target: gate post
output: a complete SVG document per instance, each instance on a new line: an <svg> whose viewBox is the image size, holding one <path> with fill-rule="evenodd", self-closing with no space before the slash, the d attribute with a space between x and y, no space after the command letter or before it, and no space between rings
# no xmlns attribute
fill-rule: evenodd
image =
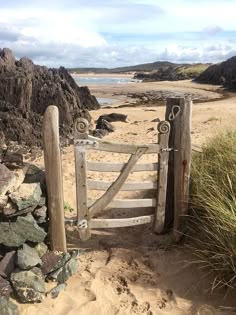
<svg viewBox="0 0 236 315"><path fill-rule="evenodd" d="M169 147L175 149L170 152L168 174L167 194L166 215L166 227L168 228L173 227L175 239L178 241L182 235L183 229L183 218L188 212L189 183L190 179L191 153L191 128L192 106L192 102L191 98L168 98L166 108L166 120L170 122L170 128Z"/></svg>
<svg viewBox="0 0 236 315"><path fill-rule="evenodd" d="M79 230L80 240L84 241L88 240L91 236L89 225L89 212L87 202L87 185L86 154L86 150L85 146L86 138L88 141L89 124L87 120L83 118L79 118L75 121L74 132L75 132L74 137L75 141L78 140L78 143L81 139L81 143L79 143L74 146L75 162L76 189L77 213L77 225Z"/></svg>
<svg viewBox="0 0 236 315"><path fill-rule="evenodd" d="M160 150L158 162L158 174L157 197L157 201L155 217L154 224L154 231L157 233L162 233L164 230L165 217L166 199L167 180L168 168L168 160L169 156L168 143L169 138L170 126L169 122L165 121L161 121L158 125L157 130L158 128L158 142L160 146Z"/></svg>
<svg viewBox="0 0 236 315"><path fill-rule="evenodd" d="M52 251L58 251L65 252L67 251L66 244L66 240L64 218L64 201L63 194L62 171L61 158L59 140L59 115L57 107L52 105L47 107L44 115L43 126L43 145L44 155L45 171L47 191L48 200L49 220L50 246Z"/></svg>

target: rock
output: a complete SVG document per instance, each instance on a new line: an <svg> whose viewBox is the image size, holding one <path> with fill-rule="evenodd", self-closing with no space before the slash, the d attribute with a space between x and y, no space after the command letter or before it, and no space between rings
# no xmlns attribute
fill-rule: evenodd
<svg viewBox="0 0 236 315"><path fill-rule="evenodd" d="M213 65L210 66L195 79L196 82L203 83L222 85L227 88L235 90L236 88L236 56L234 56L221 63Z"/></svg>
<svg viewBox="0 0 236 315"><path fill-rule="evenodd" d="M65 290L66 290L67 284L65 283L61 284L60 284L55 287L46 293L46 296L49 296L54 299L58 297L59 293Z"/></svg>
<svg viewBox="0 0 236 315"><path fill-rule="evenodd" d="M119 121L123 122L127 122L127 115L122 114L118 113L110 113L112 114L107 114L99 116L98 121L104 119L109 122L115 122Z"/></svg>
<svg viewBox="0 0 236 315"><path fill-rule="evenodd" d="M40 258L42 259L42 264L41 269L43 274L46 275L60 268L65 265L66 262L70 259L70 255L67 253L60 253L52 252L48 252Z"/></svg>
<svg viewBox="0 0 236 315"><path fill-rule="evenodd" d="M30 184L26 183L23 183L19 188L17 191L13 192L10 196L11 200L17 205L19 210L21 210L32 206L37 205L40 200L42 192L39 183L34 183Z"/></svg>
<svg viewBox="0 0 236 315"><path fill-rule="evenodd" d="M95 129L92 133L93 136L98 138L102 138L110 133L106 130L104 129Z"/></svg>
<svg viewBox="0 0 236 315"><path fill-rule="evenodd" d="M4 195L0 196L0 210L2 210L5 206L6 208L6 206L8 202L8 196L7 195Z"/></svg>
<svg viewBox="0 0 236 315"><path fill-rule="evenodd" d="M42 121L42 116L49 105L54 104L58 106L60 114L60 131L62 136L67 136L73 122L73 112L77 109L98 109L100 106L96 98L91 95L88 87L79 87L66 69L62 67L58 69L49 69L43 66L34 65L30 59L24 57L16 62L11 52L12 58L6 58L0 62L0 80L1 84L0 95L0 115L2 119L0 122L0 128L4 133L7 141L11 140L26 143L28 146L41 145Z"/></svg>
<svg viewBox="0 0 236 315"><path fill-rule="evenodd" d="M2 163L6 164L7 166L11 166L13 164L20 166L23 166L23 156L22 154L9 152L8 151L6 152L5 153L2 158Z"/></svg>
<svg viewBox="0 0 236 315"><path fill-rule="evenodd" d="M108 131L109 132L113 132L115 131L115 127L114 126L113 127L111 123L103 119L99 120L98 120L96 125L96 129L103 129Z"/></svg>
<svg viewBox="0 0 236 315"><path fill-rule="evenodd" d="M11 293L13 292L11 291L13 291L9 282L9 281L6 280L1 277L0 278L0 299L3 298L9 298Z"/></svg>
<svg viewBox="0 0 236 315"><path fill-rule="evenodd" d="M69 261L66 262L64 266L57 270L49 274L47 277L48 280L52 280L57 282L59 283L63 283L67 281L72 275L76 274L76 273L78 269L78 259L75 257L71 257Z"/></svg>
<svg viewBox="0 0 236 315"><path fill-rule="evenodd" d="M40 269L35 267L32 269L27 271L23 271L13 272L11 275L11 281L14 289L21 302L25 303L34 302L40 302L44 299L45 295L45 285L44 278Z"/></svg>
<svg viewBox="0 0 236 315"><path fill-rule="evenodd" d="M160 122L160 119L158 118L156 118L151 121L152 122Z"/></svg>
<svg viewBox="0 0 236 315"><path fill-rule="evenodd" d="M24 183L40 183L41 191L42 189L42 193L45 197L46 193L46 186L45 171L36 166L37 165L30 164L28 167L28 169L25 176ZM45 205L45 202L44 203Z"/></svg>
<svg viewBox="0 0 236 315"><path fill-rule="evenodd" d="M28 216L18 216L16 222L0 222L0 243L1 243L6 246L11 247L18 247L20 246L27 241L35 242L38 243L43 241L46 236L46 232L41 228L39 227L34 219L31 214L26 215Z"/></svg>
<svg viewBox="0 0 236 315"><path fill-rule="evenodd" d="M0 276L4 278L8 278L15 268L16 256L16 251L12 251L5 254L5 255L0 262Z"/></svg>
<svg viewBox="0 0 236 315"><path fill-rule="evenodd" d="M14 174L5 166L6 165L0 164L0 196L5 195L8 190L11 190L15 182L15 178Z"/></svg>
<svg viewBox="0 0 236 315"><path fill-rule="evenodd" d="M37 252L40 258L44 255L45 255L48 250L48 248L46 244L42 242L40 243L38 243L34 248Z"/></svg>
<svg viewBox="0 0 236 315"><path fill-rule="evenodd" d="M26 244L23 244L23 249L19 249L17 252L17 264L20 269L27 270L35 266L43 264L36 250Z"/></svg>
<svg viewBox="0 0 236 315"><path fill-rule="evenodd" d="M3 215L5 216L9 216L15 214L17 212L17 208L15 204L14 205L11 201L9 202L8 202L6 206L3 209Z"/></svg>
<svg viewBox="0 0 236 315"><path fill-rule="evenodd" d="M47 212L47 207L45 206L41 206L43 207L37 208L35 209L33 215L37 223L40 224L46 222Z"/></svg>
<svg viewBox="0 0 236 315"><path fill-rule="evenodd" d="M24 181L28 166L26 165L25 165L21 168L19 168L12 171L15 176L16 180L13 187L11 192L12 192L18 189L23 182Z"/></svg>
<svg viewBox="0 0 236 315"><path fill-rule="evenodd" d="M5 298L1 298L0 301L0 314L3 315L20 315L18 309L17 305L13 303L7 299Z"/></svg>

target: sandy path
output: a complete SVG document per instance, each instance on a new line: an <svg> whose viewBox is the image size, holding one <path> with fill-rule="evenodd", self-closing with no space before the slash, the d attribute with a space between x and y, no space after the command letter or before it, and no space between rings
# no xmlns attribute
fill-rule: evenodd
<svg viewBox="0 0 236 315"><path fill-rule="evenodd" d="M183 315L187 314L192 315L230 314L230 312L220 311L219 306L236 306L236 302L233 298L233 293L224 298L224 292L216 292L212 295L209 289L209 277L205 277L203 272L194 265L188 264L192 259L191 253L185 248L179 247L171 247L169 236L155 236L148 225L132 228L114 229L94 232L91 240L85 243L81 243L77 232L68 227L67 235L69 246L81 248L80 264L79 273L68 281L68 289L55 300L48 298L42 303L37 305L20 305L22 315L47 315L51 314L60 315L88 315L93 314L106 315L146 314L150 315L163 314ZM207 136L213 135L217 130L235 126L236 114L236 95L232 94L229 99L193 105L193 130L192 135L194 144L202 144ZM129 123L115 122L116 131L105 138L117 142L141 143L156 142L156 123L150 121L157 117L164 119L164 107L115 108L115 112L128 114ZM63 148L64 194L65 200L75 207L75 188L73 147ZM168 84L163 82L154 84L137 84L133 89L179 89L191 91L196 88L202 94L206 93L215 99L216 87L205 86L201 91L201 86L188 82L172 82ZM112 161L120 161L120 155L114 154L90 153L89 159ZM126 212L119 210L105 211L104 216L119 217L130 215ZM93 87L93 92L97 97L103 91L102 97L108 93L112 94L112 87L107 87L103 90L99 87ZM153 176L153 174L143 173L137 173L129 178L143 180ZM114 109L103 109L91 112L95 120L100 114L114 112ZM93 174L88 175L97 179L113 179L115 175ZM156 157L151 154L146 161L155 161ZM93 198L99 195L95 192L91 192L90 197ZM129 84L121 89L129 90L132 85ZM39 159L37 163L42 166L43 160ZM121 196L125 198L130 194L126 193ZM137 194L141 198L143 194Z"/></svg>

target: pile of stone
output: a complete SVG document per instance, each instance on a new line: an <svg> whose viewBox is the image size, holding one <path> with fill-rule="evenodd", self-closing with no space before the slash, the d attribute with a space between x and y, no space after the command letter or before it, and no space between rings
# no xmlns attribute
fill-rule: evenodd
<svg viewBox="0 0 236 315"><path fill-rule="evenodd" d="M18 314L17 306L13 304L9 298L12 297L23 303L36 302L40 302L44 299L45 295L49 294L54 298L58 295L60 291L65 289L67 279L77 271L77 262L78 252L66 253L51 252L47 246L48 216L46 202L45 175L43 170L31 164L23 163L23 157L18 153L3 154L0 165L0 314ZM56 287L49 292L46 293L45 282L50 280L57 282Z"/></svg>

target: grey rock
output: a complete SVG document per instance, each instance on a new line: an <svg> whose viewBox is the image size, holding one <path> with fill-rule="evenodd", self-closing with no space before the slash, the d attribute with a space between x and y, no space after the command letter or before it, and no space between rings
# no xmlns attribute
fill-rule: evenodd
<svg viewBox="0 0 236 315"><path fill-rule="evenodd" d="M40 302L44 299L45 293L45 285L44 278L40 269L35 267L32 269L27 271L23 271L13 272L11 275L11 281L14 289L21 302L25 303L32 302Z"/></svg>
<svg viewBox="0 0 236 315"><path fill-rule="evenodd" d="M33 214L35 219L36 219L37 223L42 224L40 223L46 222L47 214L47 208L46 206L42 206L42 207L35 209Z"/></svg>
<svg viewBox="0 0 236 315"><path fill-rule="evenodd" d="M46 293L46 296L50 296L52 299L53 297L53 299L58 297L59 293L65 290L66 290L67 284L65 283L61 283L63 284L60 284L55 287Z"/></svg>
<svg viewBox="0 0 236 315"><path fill-rule="evenodd" d="M1 277L0 278L0 299L3 298L9 298L11 293L13 292L11 291L13 291L9 282L9 281L6 280Z"/></svg>
<svg viewBox="0 0 236 315"><path fill-rule="evenodd" d="M25 176L24 183L40 183L40 186L43 193L46 191L45 171L41 169L35 165L29 163L27 172Z"/></svg>
<svg viewBox="0 0 236 315"><path fill-rule="evenodd" d="M58 283L62 283L66 282L69 278L77 272L78 268L78 260L76 257L72 257L69 261L67 261L65 265L59 269L49 274L47 278L48 280L52 280L58 282Z"/></svg>
<svg viewBox="0 0 236 315"><path fill-rule="evenodd" d="M11 201L9 202L8 202L6 206L2 209L4 210L2 211L4 216L7 216L15 214L17 212L17 208L15 204L14 205Z"/></svg>
<svg viewBox="0 0 236 315"><path fill-rule="evenodd" d="M8 278L15 268L16 256L16 251L12 251L5 254L5 255L0 262L0 276L4 278Z"/></svg>
<svg viewBox="0 0 236 315"><path fill-rule="evenodd" d="M110 133L106 130L104 129L95 129L92 133L93 136L98 138L102 138Z"/></svg>
<svg viewBox="0 0 236 315"><path fill-rule="evenodd" d="M0 164L0 196L5 195L7 191L11 189L13 186L15 182L15 178L14 174L5 166L6 165Z"/></svg>
<svg viewBox="0 0 236 315"><path fill-rule="evenodd" d="M59 268L63 267L70 258L70 254L66 253L51 252L47 252L46 254L42 256L42 264L41 269L44 275L46 275L54 271L59 269Z"/></svg>
<svg viewBox="0 0 236 315"><path fill-rule="evenodd" d="M0 314L3 315L20 315L19 313L18 306L7 299L5 298L1 298L0 301Z"/></svg>
<svg viewBox="0 0 236 315"><path fill-rule="evenodd" d="M7 195L4 195L0 196L0 210L2 210L5 206L6 208L6 206L8 202L8 196Z"/></svg>
<svg viewBox="0 0 236 315"><path fill-rule="evenodd" d="M10 196L11 200L17 205L19 210L21 210L32 206L37 205L40 200L42 192L39 183L33 183L31 184L27 183L23 183L19 188L17 191L13 192Z"/></svg>
<svg viewBox="0 0 236 315"><path fill-rule="evenodd" d="M23 244L23 249L19 249L17 252L17 263L18 267L24 270L26 270L38 265L41 265L42 263L42 262L36 250L26 244Z"/></svg>
<svg viewBox="0 0 236 315"><path fill-rule="evenodd" d="M46 244L42 242L40 243L38 243L34 248L37 252L40 258L44 255L45 255L48 250L48 248Z"/></svg>
<svg viewBox="0 0 236 315"><path fill-rule="evenodd" d="M39 227L34 219L31 214L26 215L28 216L18 216L16 222L1 222L0 225L0 243L1 243L6 246L13 247L18 247L20 246L27 241L35 242L38 243L38 242L42 242L46 236L46 232L41 228Z"/></svg>
<svg viewBox="0 0 236 315"><path fill-rule="evenodd" d="M108 131L109 132L114 132L115 130L115 128L111 123L104 119L100 119L97 121L96 128L97 129L104 129Z"/></svg>

